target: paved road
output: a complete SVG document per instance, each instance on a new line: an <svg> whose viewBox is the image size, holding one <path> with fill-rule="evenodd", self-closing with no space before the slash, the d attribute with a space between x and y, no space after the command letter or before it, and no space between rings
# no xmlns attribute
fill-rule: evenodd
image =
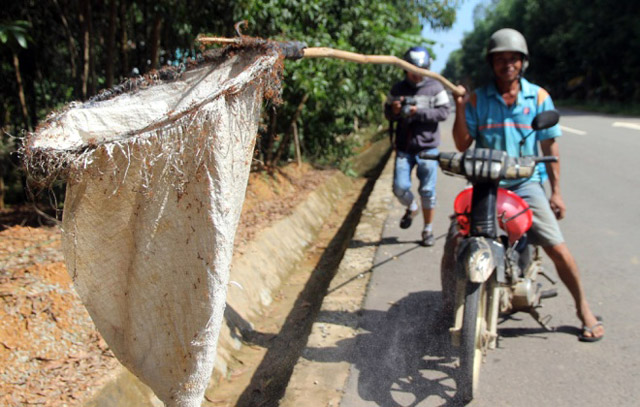
<svg viewBox="0 0 640 407"><path fill-rule="evenodd" d="M595 312L604 317L607 331L605 340L589 345L577 341L578 323L570 295L563 286L559 287L560 296L547 301L544 311L553 315L552 325L557 326L557 333L542 332L530 316L522 315L501 323L499 349L490 352L482 368L480 390L471 406L636 406L640 397L640 299L640 167L638 160L640 149L640 119L601 116L564 111L561 121L565 133L561 140L562 174L561 183L569 214L561 224L565 237L581 268L588 296ZM433 249L417 246L422 221L415 222L409 230L400 230L397 223L405 210L395 203L386 222L382 242L377 252L372 278L360 321L361 333L358 337L358 350L347 384L341 407L372 406L431 406L454 405L455 383L452 376L456 363L455 354L448 345L448 337L437 320L440 305L439 267L447 221L455 194L462 188L463 181L440 174L438 188L439 203L435 226L438 243ZM451 120L443 125L444 143L441 150L454 150L450 138ZM547 270L553 269L546 261Z"/></svg>

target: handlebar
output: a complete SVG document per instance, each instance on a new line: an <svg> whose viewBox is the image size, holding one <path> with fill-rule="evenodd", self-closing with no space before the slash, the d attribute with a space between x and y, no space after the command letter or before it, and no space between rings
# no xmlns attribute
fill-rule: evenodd
<svg viewBox="0 0 640 407"><path fill-rule="evenodd" d="M436 154L424 152L421 152L419 155L420 158L428 160L439 160L440 154Z"/></svg>
<svg viewBox="0 0 640 407"><path fill-rule="evenodd" d="M558 162L558 157L554 156L545 156L543 157L538 157L534 158L534 161L537 163L557 162Z"/></svg>
<svg viewBox="0 0 640 407"><path fill-rule="evenodd" d="M531 156L521 157L511 157L504 151L489 149L480 148L468 150L462 153L448 153L432 154L425 152L419 154L419 158L430 160L437 160L443 170L456 174L462 175L472 181L482 181L497 182L504 179L514 179L527 178L533 175L535 168L538 163L557 162L558 158L554 156L536 157Z"/></svg>

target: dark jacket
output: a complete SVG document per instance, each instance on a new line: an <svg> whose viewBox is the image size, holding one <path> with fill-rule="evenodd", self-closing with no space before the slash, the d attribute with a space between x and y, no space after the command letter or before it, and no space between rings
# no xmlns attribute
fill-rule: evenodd
<svg viewBox="0 0 640 407"><path fill-rule="evenodd" d="M414 84L406 78L391 87L390 94L385 105L385 114L386 118L396 123L395 134L395 146L398 151L414 154L426 149L438 147L440 143L440 134L437 122L443 121L448 117L450 110L450 103L449 98L441 83L431 78L426 78L418 84ZM419 96L416 113L412 116L406 118L399 115L392 115L390 103L399 96Z"/></svg>

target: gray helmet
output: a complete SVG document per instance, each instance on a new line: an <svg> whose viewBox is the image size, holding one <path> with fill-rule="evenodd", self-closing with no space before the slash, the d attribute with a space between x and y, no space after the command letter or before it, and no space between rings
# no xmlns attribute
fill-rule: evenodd
<svg viewBox="0 0 640 407"><path fill-rule="evenodd" d="M429 69L430 64L431 60L429 52L425 47L419 46L415 46L406 51L403 59L408 62L420 68Z"/></svg>
<svg viewBox="0 0 640 407"><path fill-rule="evenodd" d="M522 34L516 30L509 28L504 28L495 32L491 35L487 49L487 57L489 60L491 53L504 52L518 52L523 54L524 58L522 72L525 71L529 64L529 54L526 40Z"/></svg>

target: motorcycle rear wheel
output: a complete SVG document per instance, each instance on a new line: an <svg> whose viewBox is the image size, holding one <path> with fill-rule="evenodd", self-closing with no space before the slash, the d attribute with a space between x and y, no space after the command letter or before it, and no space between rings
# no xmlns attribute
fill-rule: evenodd
<svg viewBox="0 0 640 407"><path fill-rule="evenodd" d="M460 340L460 365L457 383L458 390L456 395L465 403L471 402L477 390L484 348L483 341L483 337L487 327L487 321L486 317L487 309L487 289L485 283L474 283L468 282L466 290L463 321Z"/></svg>

